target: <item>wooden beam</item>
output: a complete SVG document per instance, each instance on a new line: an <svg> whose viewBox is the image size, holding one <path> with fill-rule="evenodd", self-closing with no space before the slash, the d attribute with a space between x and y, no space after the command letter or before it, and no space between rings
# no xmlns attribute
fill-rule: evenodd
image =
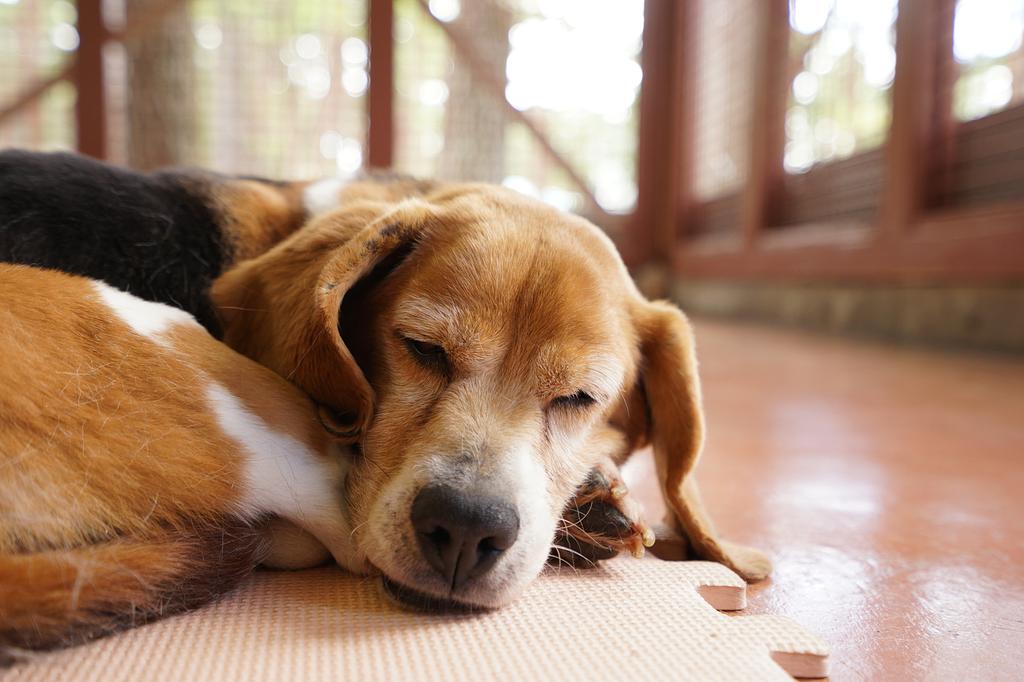
<svg viewBox="0 0 1024 682"><path fill-rule="evenodd" d="M926 205L930 207L939 205L949 196L953 182L953 166L955 159L955 134L958 127L953 108L953 93L960 69L953 55L953 38L956 0L935 0L933 23L932 56L935 72L934 88L935 96L932 114L932 128L935 140L927 174Z"/></svg>
<svg viewBox="0 0 1024 682"><path fill-rule="evenodd" d="M76 89L75 112L77 149L80 153L100 159L106 158L107 144L107 132L105 82L103 60L103 46L107 38L107 32L102 14L102 0L76 0L79 41L72 78Z"/></svg>
<svg viewBox="0 0 1024 682"><path fill-rule="evenodd" d="M392 0L370 0L368 8L369 16L369 81L367 107L369 126L367 138L367 163L368 167L388 168L394 164L394 20Z"/></svg>
<svg viewBox="0 0 1024 682"><path fill-rule="evenodd" d="M787 0L760 0L756 5L756 56L754 83L753 121L749 131L750 139L750 161L747 181L744 189L741 213L741 230L746 248L753 248L765 227L774 223L782 197L784 174L785 119L789 88L788 57L790 35Z"/></svg>
<svg viewBox="0 0 1024 682"><path fill-rule="evenodd" d="M888 140L884 192L881 203L878 239L885 241L898 241L928 205L929 177L935 150L941 139L935 114L939 80L936 73L936 48L939 37L935 35L935 16L941 0L901 0L896 25L896 64L892 92L892 119Z"/></svg>
<svg viewBox="0 0 1024 682"><path fill-rule="evenodd" d="M965 129L952 118L951 92L957 73L952 57L952 25L955 0L902 0L897 25L897 64L893 95L893 117L888 146L882 151L886 174L880 212L871 222L829 222L780 227L775 220L782 189L783 126L789 75L785 70L788 35L785 0L768 0L761 4L762 20L758 51L761 60L756 83L757 125L753 131L751 177L745 189L742 234L709 235L680 243L673 253L674 274L685 278L719 280L902 283L921 282L1018 283L1024 279L1024 201L966 209L936 209L935 183L951 160L943 145L950 145L954 131ZM860 168L861 174L869 167L870 152L856 159L838 163ZM847 172L836 181L863 182Z"/></svg>
<svg viewBox="0 0 1024 682"><path fill-rule="evenodd" d="M675 254L674 273L680 277L728 280L903 282L998 282L1021 283L1024 275L1024 202L973 209L936 211L918 218L899 240L878 240L869 225L858 226L829 224L774 229L770 236L764 236L753 249L731 248L731 244L700 240L681 245Z"/></svg>
<svg viewBox="0 0 1024 682"><path fill-rule="evenodd" d="M74 60L69 60L66 64L53 74L34 83L27 88L10 103L0 109L0 125L4 124L34 102L44 94L54 85L64 80L71 78L74 71Z"/></svg>

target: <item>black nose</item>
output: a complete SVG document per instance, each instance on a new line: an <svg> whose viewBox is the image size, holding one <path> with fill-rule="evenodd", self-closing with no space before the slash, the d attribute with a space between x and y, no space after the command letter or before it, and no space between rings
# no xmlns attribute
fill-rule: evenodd
<svg viewBox="0 0 1024 682"><path fill-rule="evenodd" d="M422 553L432 567L438 570L454 591L471 579L481 575L492 568L501 554L515 543L519 529L519 516L514 506L499 499L470 494L446 485L429 485L420 491L412 504L411 519Z"/></svg>

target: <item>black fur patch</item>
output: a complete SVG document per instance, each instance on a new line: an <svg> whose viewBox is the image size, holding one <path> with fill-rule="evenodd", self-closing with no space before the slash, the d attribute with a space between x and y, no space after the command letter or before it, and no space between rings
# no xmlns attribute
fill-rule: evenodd
<svg viewBox="0 0 1024 682"><path fill-rule="evenodd" d="M0 153L0 260L56 269L101 280L144 299L169 304L192 313L213 334L219 337L219 324L207 294L210 285L228 261L227 246L209 193L218 176L194 170L173 170L144 175L72 154L47 154L10 150Z"/></svg>

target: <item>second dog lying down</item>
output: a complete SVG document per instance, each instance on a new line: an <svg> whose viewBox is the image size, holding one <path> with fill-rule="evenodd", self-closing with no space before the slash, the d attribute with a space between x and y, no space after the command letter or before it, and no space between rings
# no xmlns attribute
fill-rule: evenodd
<svg viewBox="0 0 1024 682"><path fill-rule="evenodd" d="M268 554L269 546L258 523L274 513L311 532L344 567L365 570L353 548L343 497L347 456L323 431L305 394L284 379L214 340L189 314L164 305L146 302L96 281L22 266L0 265L0 526L0 661L11 647L46 648L80 641L204 603L230 588Z"/></svg>

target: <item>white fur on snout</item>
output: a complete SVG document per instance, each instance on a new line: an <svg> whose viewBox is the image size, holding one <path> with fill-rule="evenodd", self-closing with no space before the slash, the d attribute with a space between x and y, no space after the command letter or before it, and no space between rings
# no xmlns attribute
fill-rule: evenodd
<svg viewBox="0 0 1024 682"><path fill-rule="evenodd" d="M208 400L222 430L239 445L246 458L244 464L244 488L241 513L253 518L270 512L289 520L310 533L326 546L339 564L355 571L362 571L363 565L355 549L341 491L344 475L343 458L334 453L317 453L291 436L277 432L259 417L248 410L236 396L216 382L211 382L206 391Z"/></svg>
<svg viewBox="0 0 1024 682"><path fill-rule="evenodd" d="M433 456L408 458L407 462L381 492L369 512L365 543L368 559L391 578L419 591L484 606L500 606L514 599L540 572L547 560L557 520L552 511L547 477L543 467L527 448L500 455L486 455L498 459L488 462L486 478L479 475L476 462L457 457ZM435 483L449 485L482 497L504 501L514 505L519 516L519 533L515 543L503 553L490 571L472 581L460 592L449 596L447 584L422 557L410 517L413 500L424 487Z"/></svg>
<svg viewBox="0 0 1024 682"><path fill-rule="evenodd" d="M175 325L185 325L200 326L192 315L180 309L163 304L144 300L99 281L93 281L92 286L106 306L137 333L154 341L161 342L159 336Z"/></svg>
<svg viewBox="0 0 1024 682"><path fill-rule="evenodd" d="M465 596L474 602L496 606L512 601L540 573L546 563L554 536L557 520L552 513L546 472L531 450L523 448L510 453L501 465L499 475L484 480L476 490L482 495L501 499L511 496L519 514L520 526L516 542L505 551L484 580L471 583Z"/></svg>
<svg viewBox="0 0 1024 682"><path fill-rule="evenodd" d="M316 216L339 207L341 202L341 191L350 182L350 178L332 177L317 181L307 186L304 191L304 206L309 216Z"/></svg>

